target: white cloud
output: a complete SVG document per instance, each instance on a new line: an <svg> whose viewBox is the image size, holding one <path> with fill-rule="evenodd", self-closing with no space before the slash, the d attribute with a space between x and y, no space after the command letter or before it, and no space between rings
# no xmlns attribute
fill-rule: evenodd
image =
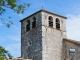
<svg viewBox="0 0 80 60"><path fill-rule="evenodd" d="M68 17L67 22L67 37L75 40L79 40L80 42L80 14L74 15L76 14L68 14L67 17Z"/></svg>
<svg viewBox="0 0 80 60"><path fill-rule="evenodd" d="M72 10L73 11L68 14L66 14L66 15L68 19L65 21L67 21L66 26L67 24L67 37L71 39L80 41L80 4L77 4L71 8Z"/></svg>

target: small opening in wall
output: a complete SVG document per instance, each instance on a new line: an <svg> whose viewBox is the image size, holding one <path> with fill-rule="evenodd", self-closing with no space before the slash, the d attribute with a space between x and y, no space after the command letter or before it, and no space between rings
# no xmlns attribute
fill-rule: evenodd
<svg viewBox="0 0 80 60"><path fill-rule="evenodd" d="M73 56L74 54L75 56L76 50L75 49L69 49L69 54Z"/></svg>
<svg viewBox="0 0 80 60"><path fill-rule="evenodd" d="M48 21L49 19L49 27L53 27L53 20L52 16L49 16Z"/></svg>
<svg viewBox="0 0 80 60"><path fill-rule="evenodd" d="M26 31L29 31L30 29L30 20L27 20Z"/></svg>
<svg viewBox="0 0 80 60"><path fill-rule="evenodd" d="M36 26L36 19L37 18L33 17L32 26L32 28L35 28Z"/></svg>
<svg viewBox="0 0 80 60"><path fill-rule="evenodd" d="M60 29L60 22L58 18L56 18L56 29Z"/></svg>

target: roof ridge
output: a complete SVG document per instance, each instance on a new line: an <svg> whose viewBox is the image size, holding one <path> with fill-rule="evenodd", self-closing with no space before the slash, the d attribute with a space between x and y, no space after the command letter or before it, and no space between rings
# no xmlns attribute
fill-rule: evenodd
<svg viewBox="0 0 80 60"><path fill-rule="evenodd" d="M66 19L68 18L58 14L56 14L52 12L46 11L48 10L40 9L40 10L32 14L25 18L24 18L21 20L19 21L21 22L26 19L34 15L34 14L38 14L37 13L42 11L45 12L58 16Z"/></svg>
<svg viewBox="0 0 80 60"><path fill-rule="evenodd" d="M78 41L66 38L63 38L64 41L72 42L73 43L80 44L80 41Z"/></svg>

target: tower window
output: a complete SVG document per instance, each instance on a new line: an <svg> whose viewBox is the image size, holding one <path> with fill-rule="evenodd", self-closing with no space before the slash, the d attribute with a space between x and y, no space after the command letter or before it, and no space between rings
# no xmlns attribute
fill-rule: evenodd
<svg viewBox="0 0 80 60"><path fill-rule="evenodd" d="M26 31L29 31L30 29L30 20L27 20Z"/></svg>
<svg viewBox="0 0 80 60"><path fill-rule="evenodd" d="M37 18L33 17L32 26L32 28L35 28L36 26L36 19Z"/></svg>
<svg viewBox="0 0 80 60"><path fill-rule="evenodd" d="M48 19L49 21L49 27L53 27L53 19L50 15Z"/></svg>
<svg viewBox="0 0 80 60"><path fill-rule="evenodd" d="M58 18L56 18L56 29L60 29L60 22Z"/></svg>

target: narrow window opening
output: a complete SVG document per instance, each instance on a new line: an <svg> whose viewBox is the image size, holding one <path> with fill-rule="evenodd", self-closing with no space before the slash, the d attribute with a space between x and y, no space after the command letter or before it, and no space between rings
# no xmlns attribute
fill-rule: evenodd
<svg viewBox="0 0 80 60"><path fill-rule="evenodd" d="M60 29L60 22L58 18L56 18L56 28L59 29Z"/></svg>
<svg viewBox="0 0 80 60"><path fill-rule="evenodd" d="M36 26L36 19L37 18L33 17L32 28L35 28Z"/></svg>
<svg viewBox="0 0 80 60"><path fill-rule="evenodd" d="M76 51L75 49L69 49L69 54L71 55L75 55Z"/></svg>
<svg viewBox="0 0 80 60"><path fill-rule="evenodd" d="M26 27L26 31L29 31L30 29L30 20L28 20L27 23Z"/></svg>
<svg viewBox="0 0 80 60"><path fill-rule="evenodd" d="M53 27L53 19L50 15L48 19L49 21L49 27Z"/></svg>

